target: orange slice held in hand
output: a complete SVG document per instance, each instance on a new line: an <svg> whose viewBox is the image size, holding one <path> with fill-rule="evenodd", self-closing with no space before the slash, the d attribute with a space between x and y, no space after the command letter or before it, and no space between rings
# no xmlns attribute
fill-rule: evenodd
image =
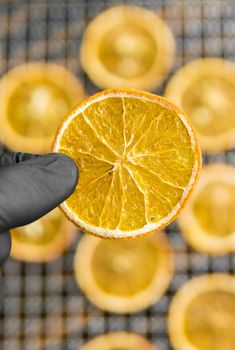
<svg viewBox="0 0 235 350"><path fill-rule="evenodd" d="M104 11L92 20L85 31L81 48L81 62L84 69L94 83L103 88L132 88L148 90L152 90L159 86L172 64L174 55L175 47L174 38L172 32L164 21L152 11L136 6L121 5L112 7Z"/></svg>
<svg viewBox="0 0 235 350"><path fill-rule="evenodd" d="M211 254L224 254L235 251L235 168L233 165L221 164L212 164L204 167L197 187L193 195L188 204L179 217L178 221L183 234L189 243L196 249L203 252Z"/></svg>
<svg viewBox="0 0 235 350"><path fill-rule="evenodd" d="M133 313L144 309L157 302L167 289L172 277L174 267L173 258L173 252L169 243L163 232L158 232L143 238L132 240L118 240L112 241L86 235L83 236L78 246L75 258L74 266L76 278L79 285L89 300L102 309L116 313Z"/></svg>
<svg viewBox="0 0 235 350"><path fill-rule="evenodd" d="M206 152L214 152L226 150L235 147L235 117L234 113L235 107L235 66L232 62L217 58L207 58L194 61L188 64L175 73L169 82L166 88L165 96L182 108L188 115L192 121L198 135L202 150Z"/></svg>
<svg viewBox="0 0 235 350"><path fill-rule="evenodd" d="M83 230L105 238L124 238L140 236L165 226L174 220L186 202L196 183L201 165L201 156L195 133L186 115L179 109L164 98L149 93L133 90L115 89L101 92L96 94L79 104L63 121L58 131L54 144L54 151L64 153L73 158L79 167L80 173L80 179L74 194L60 206L69 218Z"/></svg>
<svg viewBox="0 0 235 350"><path fill-rule="evenodd" d="M49 152L55 129L57 129L63 117L67 113L79 102L83 99L85 95L81 84L75 76L62 66L54 64L50 64L38 62L34 62L26 65L22 65L12 69L0 80L0 114L1 118L0 139L9 149L16 151L20 150L25 152L40 153Z"/></svg>
<svg viewBox="0 0 235 350"><path fill-rule="evenodd" d="M55 259L65 251L75 237L76 230L76 226L66 219L59 209L57 208L52 211L43 217L30 224L11 230L12 244L11 256L18 260L33 262L43 262Z"/></svg>
<svg viewBox="0 0 235 350"><path fill-rule="evenodd" d="M170 307L168 322L169 326L169 334L175 350L235 350L235 344L235 277L229 274L217 273L216 274L204 275L194 278L181 287L174 297Z"/></svg>
<svg viewBox="0 0 235 350"><path fill-rule="evenodd" d="M114 332L108 334L102 335L94 338L86 343L80 350L156 350L158 349L154 346L142 336L133 333L121 332Z"/></svg>

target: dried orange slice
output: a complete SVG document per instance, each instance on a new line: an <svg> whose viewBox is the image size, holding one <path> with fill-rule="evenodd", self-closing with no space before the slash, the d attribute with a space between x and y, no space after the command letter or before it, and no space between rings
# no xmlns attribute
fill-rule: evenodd
<svg viewBox="0 0 235 350"><path fill-rule="evenodd" d="M54 151L65 153L74 159L80 170L80 177L78 185L73 195L60 206L69 218L82 229L86 231L102 237L124 238L142 235L167 225L176 217L193 189L199 174L201 158L196 137L189 121L183 112L163 98L144 92L122 89L124 90L107 90L94 95L76 107L63 121L58 132L54 145Z"/></svg>
<svg viewBox="0 0 235 350"><path fill-rule="evenodd" d="M34 262L42 262L54 259L63 253L68 247L75 236L76 228L73 224L66 219L60 210L57 208L52 211L40 219L28 225L11 230L12 244L11 256L18 260Z"/></svg>
<svg viewBox="0 0 235 350"><path fill-rule="evenodd" d="M54 130L58 127L63 117L73 107L84 98L84 92L82 86L75 76L63 67L55 64L37 63L36 62L14 68L5 75L0 82L0 113L1 119L0 138L5 145L12 150L38 153L49 152L54 134Z"/></svg>
<svg viewBox="0 0 235 350"><path fill-rule="evenodd" d="M133 333L121 332L114 332L108 334L102 335L94 338L86 343L80 350L156 350L158 349L154 346L142 336Z"/></svg>
<svg viewBox="0 0 235 350"><path fill-rule="evenodd" d="M169 334L175 350L234 350L235 348L235 277L228 274L213 274L197 277L186 283L177 293L173 299L169 313Z"/></svg>
<svg viewBox="0 0 235 350"><path fill-rule="evenodd" d="M79 285L82 289L89 300L102 309L116 313L133 313L141 310L157 302L166 290L170 282L173 271L173 253L166 237L161 231L140 239L132 240L105 240L87 235L84 236L79 244L76 252L74 265L76 278Z"/></svg>
<svg viewBox="0 0 235 350"><path fill-rule="evenodd" d="M191 119L194 126L198 134L202 150L209 152L221 151L235 147L235 118L234 114L235 104L235 65L228 61L216 58L207 58L194 61L188 64L177 72L169 82L166 89L165 96L179 106L181 106Z"/></svg>
<svg viewBox="0 0 235 350"><path fill-rule="evenodd" d="M84 69L94 83L103 88L132 88L148 90L152 90L159 86L172 64L175 50L174 37L167 24L158 16L153 12L142 7L122 5L112 7L98 15L88 26L85 32L81 48L81 62Z"/></svg>
<svg viewBox="0 0 235 350"><path fill-rule="evenodd" d="M224 164L213 164L204 167L197 187L191 199L179 217L179 225L183 234L189 243L196 249L200 251L212 254L224 254L235 251L235 224L234 220L235 216L235 166Z"/></svg>

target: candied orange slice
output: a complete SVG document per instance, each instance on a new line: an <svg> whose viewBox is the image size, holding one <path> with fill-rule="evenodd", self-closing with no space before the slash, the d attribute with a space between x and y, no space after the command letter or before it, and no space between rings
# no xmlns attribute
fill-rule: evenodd
<svg viewBox="0 0 235 350"><path fill-rule="evenodd" d="M133 313L143 309L153 304L159 300L166 290L170 282L173 272L173 253L170 245L165 235L161 231L143 238L132 240L105 240L87 235L84 236L78 246L75 258L74 268L77 281L87 297L96 305L102 309L117 313Z"/></svg>
<svg viewBox="0 0 235 350"><path fill-rule="evenodd" d="M0 111L1 119L0 138L3 143L9 148L16 151L22 151L36 153L40 153L49 152L54 134L54 130L58 127L63 117L67 113L79 102L84 98L84 91L81 84L75 76L66 69L60 65L35 62L14 68L3 77L0 82Z"/></svg>
<svg viewBox="0 0 235 350"><path fill-rule="evenodd" d="M235 167L231 165L217 163L205 166L203 169L198 185L190 201L179 217L178 222L183 234L189 243L196 249L203 252L211 254L224 254L235 251L235 224L234 220L235 214Z"/></svg>
<svg viewBox="0 0 235 350"><path fill-rule="evenodd" d="M234 321L235 315L235 277L228 274L218 274L205 275L194 278L181 287L181 288L176 294L170 306L169 317L168 321L169 325L169 334L175 350L235 350L235 325Z"/></svg>
<svg viewBox="0 0 235 350"><path fill-rule="evenodd" d="M92 80L99 86L103 88L134 88L139 89L152 90L158 86L162 81L172 64L175 48L174 38L172 33L168 26L158 15L151 11L141 7L135 6L122 5L112 7L104 11L92 20L85 31L81 49L81 62L84 69Z"/></svg>
<svg viewBox="0 0 235 350"><path fill-rule="evenodd" d="M107 90L94 95L79 105L65 118L60 127L54 145L54 151L65 153L74 159L80 169L80 179L74 194L67 200L61 206L68 217L83 230L102 237L111 237L118 238L133 237L147 233L167 225L176 217L193 189L197 180L201 164L201 158L197 140L191 124L183 112L163 98L144 92L122 89L124 90Z"/></svg>
<svg viewBox="0 0 235 350"><path fill-rule="evenodd" d="M141 336L133 333L121 332L112 332L114 333L105 334L94 338L86 343L80 350L157 350L157 348L152 345L148 340Z"/></svg>
<svg viewBox="0 0 235 350"><path fill-rule="evenodd" d="M202 149L206 152L214 152L221 151L235 147L235 118L234 114L235 104L235 66L232 62L216 58L207 58L194 61L188 64L175 73L168 84L166 88L165 96L172 101L183 108L190 118L197 132Z"/></svg>
<svg viewBox="0 0 235 350"><path fill-rule="evenodd" d="M62 254L68 247L75 237L76 227L64 217L63 213L57 208L46 215L45 216L30 224L11 230L12 244L11 256L18 260L33 262L42 262L52 260Z"/></svg>

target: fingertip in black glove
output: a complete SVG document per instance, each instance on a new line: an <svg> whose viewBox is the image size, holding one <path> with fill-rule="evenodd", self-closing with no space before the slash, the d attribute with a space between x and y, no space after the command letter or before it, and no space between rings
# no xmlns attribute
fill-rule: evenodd
<svg viewBox="0 0 235 350"><path fill-rule="evenodd" d="M24 153L4 153L0 155L0 266L4 263L10 254L11 246L11 238L9 230L15 227L28 224L36 220L56 207L72 194L76 186L78 179L78 170L73 160L62 154L35 155ZM3 305L3 300L2 296L3 292L2 277L0 274L0 312Z"/></svg>
<svg viewBox="0 0 235 350"><path fill-rule="evenodd" d="M47 213L56 207L72 194L76 186L78 179L78 169L73 160L64 154L60 154L36 155L24 153L5 153L0 156L0 266L4 263L10 253L11 245L11 240L9 230L13 228L31 223Z"/></svg>

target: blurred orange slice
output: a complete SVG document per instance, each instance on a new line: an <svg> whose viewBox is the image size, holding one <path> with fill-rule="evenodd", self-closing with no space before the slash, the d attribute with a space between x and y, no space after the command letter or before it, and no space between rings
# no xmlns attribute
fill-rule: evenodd
<svg viewBox="0 0 235 350"><path fill-rule="evenodd" d="M235 344L235 277L228 274L212 274L197 277L186 283L177 293L173 299L169 313L169 334L175 350L235 350Z"/></svg>
<svg viewBox="0 0 235 350"><path fill-rule="evenodd" d="M193 189L198 178L201 162L200 152L195 134L188 119L183 112L163 98L149 93L133 90L116 90L104 91L94 95L79 105L65 118L60 127L54 145L54 151L64 153L73 158L78 165L80 172L79 183L73 195L60 206L69 218L83 230L105 238L124 238L142 235L167 225L176 217Z"/></svg>
<svg viewBox="0 0 235 350"><path fill-rule="evenodd" d="M88 26L84 34L81 50L81 62L84 69L94 83L103 88L132 88L148 90L152 90L161 84L161 82L171 66L174 55L175 47L173 35L166 23L158 16L153 12L144 8L135 6L122 5L112 7L98 15Z"/></svg>
<svg viewBox="0 0 235 350"><path fill-rule="evenodd" d="M42 262L52 260L63 253L68 247L75 236L76 227L64 217L63 213L57 208L52 211L40 219L28 225L11 230L12 242L11 256L19 260L33 262Z"/></svg>
<svg viewBox="0 0 235 350"><path fill-rule="evenodd" d="M108 334L102 335L94 338L86 343L80 350L157 350L157 348L155 347L143 337L133 333L121 332L114 332Z"/></svg>
<svg viewBox="0 0 235 350"><path fill-rule="evenodd" d="M168 84L166 89L165 96L179 106L181 106L191 119L194 126L197 132L202 149L207 152L212 152L221 151L235 147L235 117L234 113L235 107L235 65L228 61L216 58L207 58L194 61L181 68L173 77Z"/></svg>
<svg viewBox="0 0 235 350"><path fill-rule="evenodd" d="M231 165L221 164L212 164L204 167L198 184L192 197L180 216L178 222L183 234L189 243L196 249L203 252L211 254L224 254L235 251L235 167Z"/></svg>
<svg viewBox="0 0 235 350"><path fill-rule="evenodd" d="M80 102L84 97L84 92L82 86L75 76L63 67L58 65L35 62L14 68L5 75L0 82L0 111L1 121L0 138L3 143L9 148L16 151L23 151L35 153L49 152L55 130L59 125L62 119L76 103Z"/></svg>
<svg viewBox="0 0 235 350"><path fill-rule="evenodd" d="M87 235L83 237L77 248L74 265L76 278L78 283L88 298L91 301L100 308L115 313L133 313L148 307L158 301L166 290L170 282L173 271L173 253L166 237L162 232L158 232L146 237L134 240L105 240Z"/></svg>

